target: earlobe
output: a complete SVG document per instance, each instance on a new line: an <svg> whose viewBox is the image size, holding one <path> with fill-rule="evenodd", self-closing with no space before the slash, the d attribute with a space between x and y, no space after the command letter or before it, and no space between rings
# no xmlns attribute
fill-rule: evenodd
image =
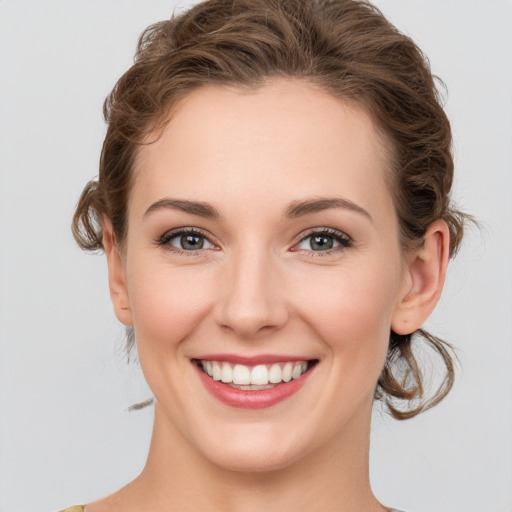
<svg viewBox="0 0 512 512"><path fill-rule="evenodd" d="M424 237L423 245L419 249L412 251L407 267L407 286L403 296L396 308L392 318L391 329L398 334L406 335L411 333L422 326L434 309L440 297L443 288L449 257L449 230L447 225L443 220L438 220L429 227Z"/></svg>
<svg viewBox="0 0 512 512"><path fill-rule="evenodd" d="M131 326L133 322L130 305L124 270L124 265L112 226L109 220L105 220L102 227L103 231L103 246L107 260L109 281L110 294L116 316L124 325Z"/></svg>

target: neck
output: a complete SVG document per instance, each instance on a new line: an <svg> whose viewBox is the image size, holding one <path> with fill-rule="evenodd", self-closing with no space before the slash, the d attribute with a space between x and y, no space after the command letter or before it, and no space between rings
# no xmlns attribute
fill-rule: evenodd
<svg viewBox="0 0 512 512"><path fill-rule="evenodd" d="M246 472L234 471L220 467L200 454L174 427L160 411L157 404L155 412L155 422L150 451L146 466L139 477L115 495L114 506L108 510L159 512L204 510L210 512L254 512L258 511L275 512L284 510L307 511L317 510L342 512L367 511L381 512L385 510L375 498L370 488L368 463L369 445L369 431L371 408L362 414L362 419L351 421L341 433L333 437L331 442L280 469L267 472Z"/></svg>

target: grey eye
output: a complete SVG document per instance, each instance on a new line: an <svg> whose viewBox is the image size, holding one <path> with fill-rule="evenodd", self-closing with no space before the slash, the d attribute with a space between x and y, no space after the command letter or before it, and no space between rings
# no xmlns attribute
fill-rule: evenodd
<svg viewBox="0 0 512 512"><path fill-rule="evenodd" d="M319 251L326 250L330 249L334 247L335 242L332 236L322 235L309 236L309 244L311 249L315 251Z"/></svg>
<svg viewBox="0 0 512 512"><path fill-rule="evenodd" d="M311 233L300 240L298 244L294 246L293 250L299 250L320 253L341 250L350 247L352 244L352 239L342 232L336 230L332 230L321 230Z"/></svg>
<svg viewBox="0 0 512 512"><path fill-rule="evenodd" d="M180 231L163 236L162 243L163 244L179 250L188 252L197 251L204 249L211 249L215 246L210 242L206 236L194 231Z"/></svg>
<svg viewBox="0 0 512 512"><path fill-rule="evenodd" d="M189 235L182 235L175 238L175 240L180 248L184 250L198 250L203 248L205 242L204 237L197 235L187 234ZM174 243L172 245L176 246Z"/></svg>
<svg viewBox="0 0 512 512"><path fill-rule="evenodd" d="M320 251L326 251L337 247L343 244L338 240L336 236L327 234L315 233L304 238L296 247L301 250Z"/></svg>

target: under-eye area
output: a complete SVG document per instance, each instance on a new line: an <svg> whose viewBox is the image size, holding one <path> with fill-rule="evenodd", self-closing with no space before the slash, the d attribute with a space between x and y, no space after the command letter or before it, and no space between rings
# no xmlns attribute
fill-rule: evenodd
<svg viewBox="0 0 512 512"><path fill-rule="evenodd" d="M206 374L214 380L221 382L231 387L243 390L251 390L268 389L297 379L309 371L318 363L318 359L281 362L269 364L260 364L251 366L240 364L235 364L224 361L193 359L193 362L199 367L202 372Z"/></svg>

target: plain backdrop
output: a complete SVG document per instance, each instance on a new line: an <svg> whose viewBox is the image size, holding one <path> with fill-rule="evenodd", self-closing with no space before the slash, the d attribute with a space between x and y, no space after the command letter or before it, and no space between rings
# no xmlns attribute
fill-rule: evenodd
<svg viewBox="0 0 512 512"><path fill-rule="evenodd" d="M142 468L149 443L153 409L127 413L128 406L150 396L136 363L127 366L123 351L124 333L113 314L108 293L104 258L83 253L74 244L69 228L74 206L85 183L95 176L105 129L101 112L103 100L123 71L131 64L137 37L148 24L169 17L176 4L170 0L82 0L0 0L0 512L50 512L108 494L135 477ZM453 123L457 178L454 194L459 206L479 218L483 230L469 232L461 253L452 263L444 295L428 327L457 346L461 362L455 389L440 406L412 420L400 423L377 411L372 429L371 476L375 492L383 502L411 512L510 512L512 508L511 258L512 232L511 180L512 101L512 2L505 0L384 0L376 2L399 28L412 36L428 55L434 72L443 78L448 88L446 107ZM189 4L180 1L178 10Z"/></svg>

